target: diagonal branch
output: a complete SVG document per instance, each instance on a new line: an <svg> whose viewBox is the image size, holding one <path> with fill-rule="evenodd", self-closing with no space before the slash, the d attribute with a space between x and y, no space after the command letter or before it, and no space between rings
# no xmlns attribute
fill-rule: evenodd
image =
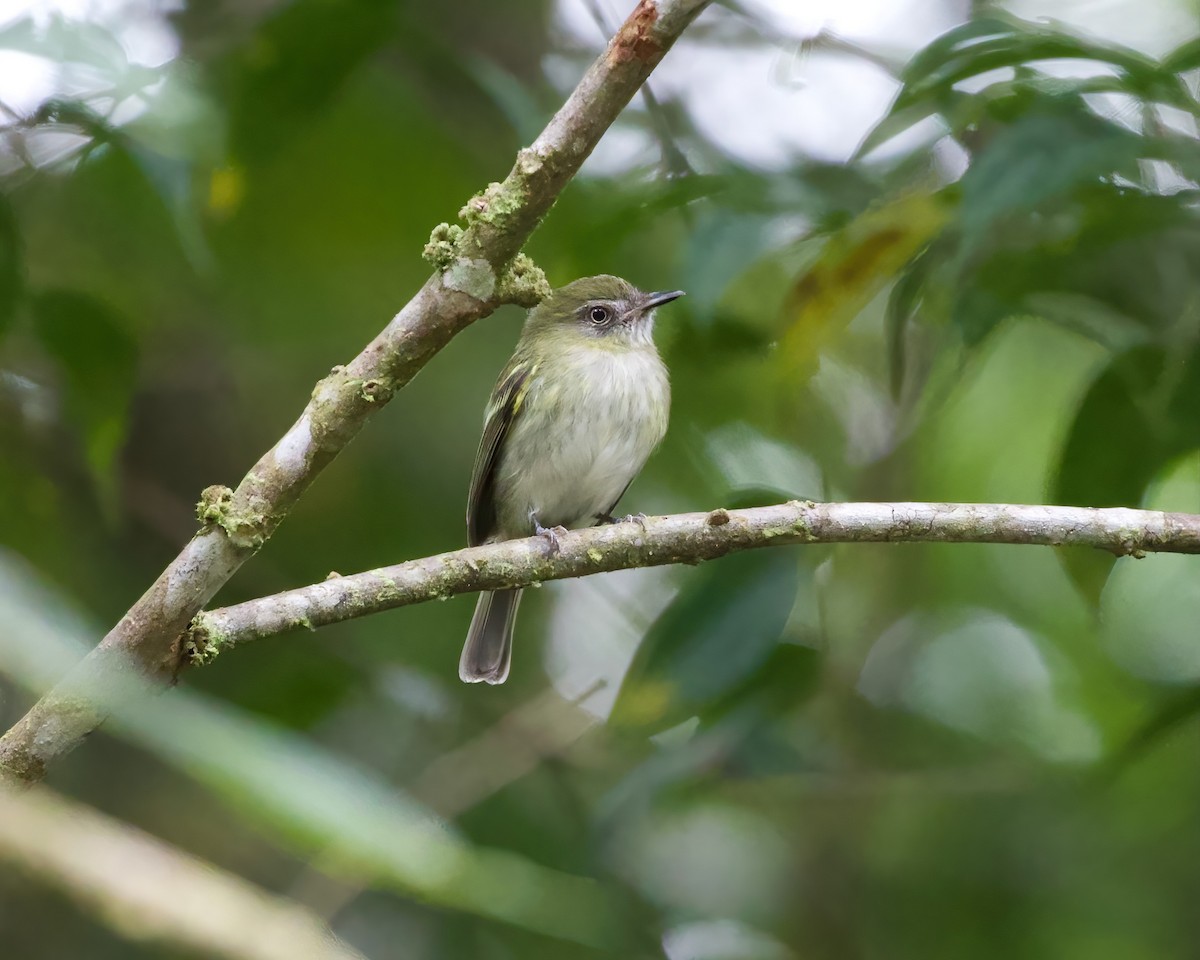
<svg viewBox="0 0 1200 960"><path fill-rule="evenodd" d="M389 609L462 593L532 585L544 581L630 568L702 561L753 548L794 544L889 542L926 542L1088 546L1135 557L1150 552L1200 554L1200 515L1129 509L997 504L906 503L821 503L793 501L781 505L650 518L560 534L560 551L549 556L546 541L536 537L464 549L326 581L197 615L189 631L193 658L201 662L236 644L304 627L311 629Z"/></svg>
<svg viewBox="0 0 1200 960"><path fill-rule="evenodd" d="M364 960L361 953L337 941L319 919L300 904L272 894L127 825L42 788L22 792L0 782L0 864L11 864L23 873L61 890L107 925L130 940L163 945L216 960Z"/></svg>
<svg viewBox="0 0 1200 960"><path fill-rule="evenodd" d="M0 739L0 773L29 781L42 778L47 764L70 749L106 718L106 700L127 686L130 673L143 676L149 686L165 686L173 678L180 662L179 638L191 619L264 543L315 478L397 390L403 387L453 336L506 301L531 302L545 288L531 264L512 260L602 136L677 38L711 0L642 0L534 143L518 153L514 167L503 182L491 185L462 209L465 228L440 226L425 253L439 268L385 329L346 366L337 366L315 388L305 411L279 442L255 464L235 490L210 487L200 505L204 526L84 662Z"/></svg>

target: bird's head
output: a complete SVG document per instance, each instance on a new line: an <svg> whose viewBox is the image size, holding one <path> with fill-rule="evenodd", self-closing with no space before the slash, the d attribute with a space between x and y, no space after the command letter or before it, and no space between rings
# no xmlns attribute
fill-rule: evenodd
<svg viewBox="0 0 1200 960"><path fill-rule="evenodd" d="M655 309L684 295L683 291L656 292L650 293L642 292L624 279L609 275L601 275L576 280L557 289L530 312L526 330L532 333L553 331L561 336L582 336L614 346L625 344L632 346L650 344Z"/></svg>

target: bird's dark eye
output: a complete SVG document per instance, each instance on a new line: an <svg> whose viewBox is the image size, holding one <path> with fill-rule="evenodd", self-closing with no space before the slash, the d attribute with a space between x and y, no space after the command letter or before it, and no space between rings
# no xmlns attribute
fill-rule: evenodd
<svg viewBox="0 0 1200 960"><path fill-rule="evenodd" d="M593 306L589 311L588 315L592 323L599 325L605 323L609 318L609 313L608 309L602 306Z"/></svg>

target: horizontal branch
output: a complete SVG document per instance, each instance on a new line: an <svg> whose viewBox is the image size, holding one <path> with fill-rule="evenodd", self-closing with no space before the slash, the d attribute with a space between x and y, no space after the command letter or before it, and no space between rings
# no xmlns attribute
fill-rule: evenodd
<svg viewBox="0 0 1200 960"><path fill-rule="evenodd" d="M240 878L86 806L43 789L23 790L0 783L0 864L10 864L24 874L65 893L107 925L130 940L164 945L195 955L227 960L365 960L359 952L337 941L319 919L300 904L269 893Z"/></svg>
<svg viewBox="0 0 1200 960"><path fill-rule="evenodd" d="M793 501L779 505L648 518L569 532L559 537L560 550L552 556L545 539L534 537L460 550L348 576L334 576L323 582L200 614L192 623L189 642L195 659L203 661L231 645L304 627L311 629L398 607L469 592L526 586L546 581L622 569L702 561L753 548L793 544L891 542L987 543L1094 547L1124 556L1153 552L1200 554L1200 516L1133 509L994 504L904 503L820 503Z"/></svg>
<svg viewBox="0 0 1200 960"><path fill-rule="evenodd" d="M315 388L303 414L234 488L208 487L199 507L203 527L77 669L39 702L0 741L0 774L34 782L44 775L46 764L69 750L105 719L111 699L128 688L131 671L151 686L169 684L180 666L180 637L193 617L272 534L315 478L375 414L455 335L505 302L534 303L547 287L538 270L516 254L610 126L683 31L711 0L642 0L534 143L519 152L508 176L471 199L460 212L464 227L440 225L424 252L438 269L375 339L345 366L337 365Z"/></svg>

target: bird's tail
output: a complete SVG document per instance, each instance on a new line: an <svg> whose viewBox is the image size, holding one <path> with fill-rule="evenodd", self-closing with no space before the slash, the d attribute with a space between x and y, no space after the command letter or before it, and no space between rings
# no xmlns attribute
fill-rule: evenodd
<svg viewBox="0 0 1200 960"><path fill-rule="evenodd" d="M462 682L473 683L483 681L493 685L503 683L508 676L511 657L513 631L517 609L522 591L517 589L481 593L477 605L460 658L459 675Z"/></svg>

